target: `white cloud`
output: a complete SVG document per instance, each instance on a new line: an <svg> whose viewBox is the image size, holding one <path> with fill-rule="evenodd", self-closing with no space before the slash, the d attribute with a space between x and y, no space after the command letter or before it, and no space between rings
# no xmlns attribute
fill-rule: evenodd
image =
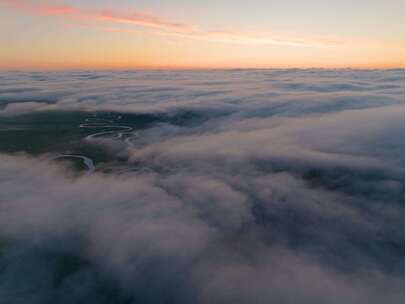
<svg viewBox="0 0 405 304"><path fill-rule="evenodd" d="M8 104L2 110L4 115L15 115L29 111L58 110L115 111L125 115L132 113L147 113L156 118L155 123L138 132L135 148L129 148L112 139L106 142L121 159L127 156L126 173L117 173L123 166L109 172L76 177L67 169L38 157L0 155L0 297L10 303L48 303L53 302L120 303L270 303L402 303L405 297L403 253L404 248L403 225L405 192L404 126L404 71L251 70L247 71L184 72L68 72L51 74L8 74L14 81L3 86L0 96ZM54 100L37 103L43 96L52 96ZM26 85L36 90L16 90Z"/></svg>

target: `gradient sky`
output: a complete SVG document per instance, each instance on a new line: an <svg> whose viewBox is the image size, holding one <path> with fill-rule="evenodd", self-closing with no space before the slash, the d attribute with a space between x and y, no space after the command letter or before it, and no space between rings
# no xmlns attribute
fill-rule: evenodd
<svg viewBox="0 0 405 304"><path fill-rule="evenodd" d="M290 67L338 67L371 68L405 67L405 1L401 0L305 0L249 0L206 0L202 1L192 0L63 0L57 1L25 0L0 0L0 69L126 68L249 68Z"/></svg>

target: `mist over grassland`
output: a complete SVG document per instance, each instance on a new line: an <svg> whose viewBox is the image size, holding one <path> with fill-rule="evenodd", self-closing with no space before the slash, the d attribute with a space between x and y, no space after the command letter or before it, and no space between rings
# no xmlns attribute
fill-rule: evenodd
<svg viewBox="0 0 405 304"><path fill-rule="evenodd" d="M404 232L405 172L405 70L235 70L221 71L35 72L0 73L0 257L0 298L6 303L335 303L403 303L405 299L405 236ZM96 118L131 127L137 133L132 145L124 144L128 134L101 136L92 141L84 140L93 131L78 127L87 119ZM97 165L94 173L77 172L65 162L52 161L50 156L59 153L77 153L92 157Z"/></svg>

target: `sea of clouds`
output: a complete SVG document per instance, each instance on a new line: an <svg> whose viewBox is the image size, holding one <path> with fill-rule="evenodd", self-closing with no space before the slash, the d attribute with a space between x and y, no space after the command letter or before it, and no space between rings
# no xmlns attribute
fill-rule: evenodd
<svg viewBox="0 0 405 304"><path fill-rule="evenodd" d="M405 70L234 70L220 71L36 72L9 72L0 74L0 116L14 116L37 111L98 111L163 115L174 118L139 131L135 147L125 147L117 142L115 153L126 156L130 170L120 173L95 173L77 177L60 165L27 155L0 155L0 299L6 303L229 303L320 303L352 304L405 303L405 283ZM104 144L110 148L115 142L110 140Z"/></svg>

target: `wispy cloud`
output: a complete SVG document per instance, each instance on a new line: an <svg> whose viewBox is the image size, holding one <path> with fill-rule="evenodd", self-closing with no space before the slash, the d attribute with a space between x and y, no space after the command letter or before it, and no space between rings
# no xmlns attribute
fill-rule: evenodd
<svg viewBox="0 0 405 304"><path fill-rule="evenodd" d="M86 9L68 5L62 3L58 4L52 4L47 1L46 2L42 1L40 3L27 0L0 0L8 6L13 9L34 15L47 16L58 16L66 18L103 22L109 22L117 24L131 24L145 27L158 29L167 31L188 32L192 30L188 25L177 23L173 23L152 15L139 11L134 10L128 13L119 11L111 10Z"/></svg>
<svg viewBox="0 0 405 304"><path fill-rule="evenodd" d="M273 33L259 35L245 32L214 30L204 30L194 25L182 23L172 22L154 15L137 10L127 12L109 9L103 9L83 8L64 4L60 2L57 4L46 1L14 0L0 0L0 3L4 4L9 8L32 15L41 16L51 16L78 21L93 22L100 30L119 32L135 32L135 29L130 29L119 26L124 24L138 26L152 31L156 34L161 34L179 36L187 38L215 42L243 44L264 45L278 45L304 47L321 47L338 45L345 42L338 39L332 39L325 37L297 37L287 34L281 35L277 35ZM115 27L106 27L105 24L111 24Z"/></svg>

